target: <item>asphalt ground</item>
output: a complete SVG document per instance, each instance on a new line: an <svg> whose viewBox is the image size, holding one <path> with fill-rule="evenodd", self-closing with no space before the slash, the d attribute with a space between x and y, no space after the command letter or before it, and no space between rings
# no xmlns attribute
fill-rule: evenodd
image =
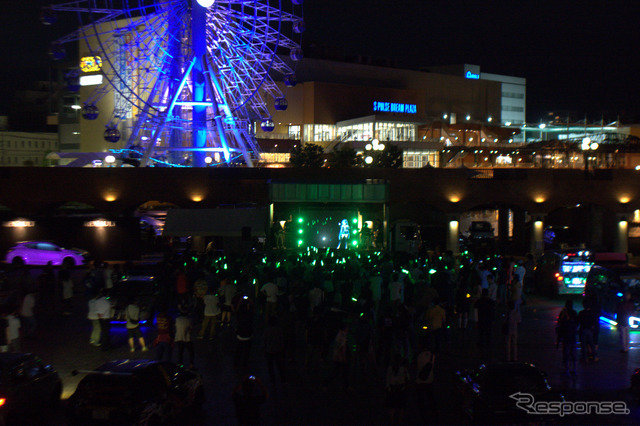
<svg viewBox="0 0 640 426"><path fill-rule="evenodd" d="M561 350L555 347L555 320L565 299L552 300L528 294L527 303L523 306L519 337L519 359L534 364L547 374L549 382L554 389L561 391L568 401L623 401L630 410L630 415L573 415L557 419L562 424L640 424L640 405L629 391L630 378L635 368L640 367L640 333L632 333L632 348L627 354L619 353L618 332L603 325L600 333L599 362L578 364L576 377L564 375ZM324 390L321 384L331 373L331 364L322 361L318 370L310 372L304 370L303 326L297 328L297 344L292 363L286 365L287 383L269 383L266 360L262 352L262 317L256 313L256 329L248 371L261 378L269 390L269 397L262 409L262 424L307 425L390 424L384 401L384 383L382 371L366 371L351 378L351 389L344 389L336 379ZM153 357L153 351L129 353L125 328L112 328L113 349L105 352L89 344L90 325L86 317L86 302L81 288L77 288L72 315L61 315L56 305L41 308L35 339L23 340L22 350L35 353L56 368L64 383L63 400L74 391L82 375L72 376L72 370L92 369L105 362L116 359ZM228 425L237 423L230 393L247 371L234 368L235 334L232 326L220 331L214 340L195 340L196 355L195 366L204 376L206 397L203 412L188 421L206 425ZM457 370L476 367L484 361L503 361L505 351L499 321L495 321L493 337L494 345L488 357L482 355L476 344L476 331L472 328L461 330L453 324L445 345L435 364L436 397L440 413L437 424L465 424L470 422L461 411L454 394L454 375ZM422 424L411 390L403 422L407 424ZM64 400L60 413L48 423L64 425ZM143 329L148 342L155 336L153 329ZM581 309L580 299L576 298L576 308Z"/></svg>

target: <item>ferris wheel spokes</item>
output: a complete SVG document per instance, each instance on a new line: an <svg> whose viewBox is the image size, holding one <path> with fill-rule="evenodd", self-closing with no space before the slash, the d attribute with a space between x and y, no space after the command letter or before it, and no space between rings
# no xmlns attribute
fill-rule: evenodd
<svg viewBox="0 0 640 426"><path fill-rule="evenodd" d="M221 153L224 162L231 163L241 155L246 166L252 166L261 159L255 133L256 123L260 123L263 131L273 131L272 106L277 112L286 109L287 103L281 88L274 80L282 76L286 86L295 86L295 72L278 54L288 49L292 58L301 58L300 45L284 32L290 31L295 38L305 23L293 12L300 11L302 0L215 0L207 7L190 0L63 0L56 6L51 6L50 11L75 12L79 21L78 30L57 41L63 43L84 40L86 45L79 51L91 58L100 57L101 69L93 72L102 74L103 84L91 89L83 89L83 118L95 121L98 117L98 108L113 108L110 116L102 116L98 122L106 125L105 140L115 143L121 140L139 153L144 166L169 152L174 162L182 162L183 158L178 152L190 152L193 166L205 166L205 152ZM59 59L63 49L52 50L52 56ZM44 23L52 23L56 18L47 15Z"/></svg>

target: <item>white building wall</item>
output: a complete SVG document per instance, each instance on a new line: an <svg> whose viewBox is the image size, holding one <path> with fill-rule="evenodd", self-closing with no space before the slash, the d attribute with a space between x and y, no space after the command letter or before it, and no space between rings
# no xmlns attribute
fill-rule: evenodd
<svg viewBox="0 0 640 426"><path fill-rule="evenodd" d="M0 132L0 166L12 167L27 166L40 166L44 165L45 156L50 152L54 152L58 150L58 135L54 133L5 132Z"/></svg>
<svg viewBox="0 0 640 426"><path fill-rule="evenodd" d="M480 73L480 79L502 82L502 96L501 125L506 126L523 127L526 123L526 80L525 78L486 73ZM514 141L519 142L524 142L523 135L521 134L516 136Z"/></svg>

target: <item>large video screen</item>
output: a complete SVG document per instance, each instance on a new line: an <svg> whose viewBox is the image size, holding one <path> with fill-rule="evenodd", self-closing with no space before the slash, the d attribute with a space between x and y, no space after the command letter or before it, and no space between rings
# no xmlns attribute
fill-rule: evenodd
<svg viewBox="0 0 640 426"><path fill-rule="evenodd" d="M357 209L328 210L308 209L291 214L290 219L284 222L285 236L287 243L287 247L298 248L312 247L323 248L357 248L360 240L360 220Z"/></svg>

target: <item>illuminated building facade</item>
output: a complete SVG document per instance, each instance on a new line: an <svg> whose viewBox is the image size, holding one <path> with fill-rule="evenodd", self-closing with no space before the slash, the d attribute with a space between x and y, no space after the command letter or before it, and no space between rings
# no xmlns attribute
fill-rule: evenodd
<svg viewBox="0 0 640 426"><path fill-rule="evenodd" d="M526 79L521 77L502 75L482 72L479 65L468 64L460 65L433 67L429 67L430 72L449 74L471 80L482 81L493 81L499 83L501 87L501 110L498 116L488 118L487 121L497 123L503 126L519 128L526 125ZM513 140L519 142L524 142L523 137L517 135Z"/></svg>
<svg viewBox="0 0 640 426"><path fill-rule="evenodd" d="M272 129L263 129L260 122L254 121L251 126L260 148L261 166L288 167L291 149L301 144L313 143L322 146L327 153L340 146L349 146L362 155L373 140L397 146L403 151L403 168L440 167L530 167L583 168L588 160L593 167L635 167L637 162L627 150L624 155L618 155L616 146L606 147L607 142L625 135L634 136L633 128L607 125L589 126L550 122L544 127L526 125L526 79L481 72L479 65L469 65L432 68L428 71L410 70L309 58L305 58L296 68L298 82L293 88L280 81L275 82L286 95L287 109L277 108L275 104L267 105L273 124ZM124 148L124 138L116 144L105 142L103 137L104 125L100 119L92 121L81 119L81 151L92 152ZM82 67L88 70L80 78L99 75L99 60L82 56ZM602 148L586 157L580 149L579 142L586 137L599 143ZM534 147L530 142L544 142L550 139L578 144L574 147ZM115 95L102 97L100 111L113 110ZM219 153L213 153L211 166L221 162ZM61 147L67 146L61 135ZM81 87L81 98L86 87Z"/></svg>
<svg viewBox="0 0 640 426"><path fill-rule="evenodd" d="M265 131L259 122L253 122L252 126L260 145L263 164L287 163L291 143L317 143L329 151L342 143L348 143L359 152L363 152L367 142L374 139L398 145L403 150L405 167L440 166L439 153L443 145L473 142L473 138L465 134L466 130L478 127L476 141L483 135L493 138L491 120L501 115L502 83L488 80L474 80L452 75L306 58L297 64L296 72L298 83L295 87L286 87L284 82L277 83L287 95L288 106L284 111L272 104L268 106L274 125L273 131ZM81 119L80 152L95 152L124 148L125 137L116 143L106 142L103 138L105 119L102 115L96 120ZM80 99L86 98L95 83L90 79L100 75L104 62L81 49L81 80ZM110 111L116 108L118 93L102 97L97 105L100 111Z"/></svg>
<svg viewBox="0 0 640 426"><path fill-rule="evenodd" d="M257 132L258 140L287 139L320 145L328 152L342 144L346 144L362 154L367 144L373 140L396 145L403 150L403 168L438 167L442 166L440 153L443 147L450 144L469 144L475 140L500 138L500 142L509 143L513 138L511 132L502 132L498 137L495 132L501 123L492 123L493 117L501 117L502 83L489 80L474 80L444 73L437 73L306 58L297 67L298 85L288 92L289 108L285 111L272 111L276 127L272 133Z"/></svg>

